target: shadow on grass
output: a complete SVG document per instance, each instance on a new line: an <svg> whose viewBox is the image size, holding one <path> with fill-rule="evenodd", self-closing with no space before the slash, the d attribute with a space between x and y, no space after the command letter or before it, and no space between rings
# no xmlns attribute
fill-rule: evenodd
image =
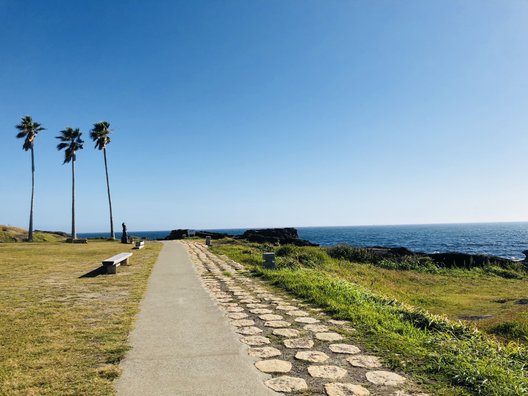
<svg viewBox="0 0 528 396"><path fill-rule="evenodd" d="M106 271L105 270L102 266L80 276L79 278L92 278L96 277L100 275L106 275Z"/></svg>

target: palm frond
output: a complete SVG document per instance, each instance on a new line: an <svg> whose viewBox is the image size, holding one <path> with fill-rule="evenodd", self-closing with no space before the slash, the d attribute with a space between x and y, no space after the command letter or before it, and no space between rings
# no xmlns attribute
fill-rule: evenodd
<svg viewBox="0 0 528 396"><path fill-rule="evenodd" d="M37 134L42 131L46 129L39 123L34 122L30 116L24 116L21 120L20 124L16 125L15 128L20 131L16 136L18 138L24 138L25 140L23 144L23 149L27 151L33 147L34 141Z"/></svg>
<svg viewBox="0 0 528 396"><path fill-rule="evenodd" d="M76 151L83 149L83 144L84 142L81 138L82 134L78 128L74 129L69 127L61 131L61 135L55 137L62 142L57 145L57 148L59 151L65 149L65 158L63 164L68 163L76 158Z"/></svg>
<svg viewBox="0 0 528 396"><path fill-rule="evenodd" d="M90 137L95 143L95 148L101 150L105 148L110 141L109 135L112 131L109 129L110 125L107 121L102 121L94 124L93 128L90 132Z"/></svg>

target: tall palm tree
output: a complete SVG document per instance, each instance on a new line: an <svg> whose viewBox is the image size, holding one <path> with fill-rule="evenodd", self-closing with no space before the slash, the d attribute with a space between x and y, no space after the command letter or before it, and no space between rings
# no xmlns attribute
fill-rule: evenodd
<svg viewBox="0 0 528 396"><path fill-rule="evenodd" d="M110 125L107 121L100 121L102 122L95 123L93 128L90 133L90 137L95 143L95 149L103 150L105 170L106 176L107 192L109 204L110 218L110 239L115 239L114 227L113 222L112 205L109 181L106 149L111 140L109 135L111 134Z"/></svg>
<svg viewBox="0 0 528 396"><path fill-rule="evenodd" d="M38 123L34 122L30 116L26 116L22 118L21 123L15 126L20 132L15 136L18 138L24 138L23 149L26 151L30 150L31 152L32 185L29 226L28 235L28 241L33 241L33 221L34 203L35 181L34 145L35 139L38 133L46 129Z"/></svg>
<svg viewBox="0 0 528 396"><path fill-rule="evenodd" d="M72 227L71 238L76 240L75 215L75 168L76 152L82 149L84 141L80 138L82 134L79 129L65 128L67 129L61 131L61 135L56 137L62 142L57 145L58 151L65 149L65 159L63 164L71 162L72 166Z"/></svg>

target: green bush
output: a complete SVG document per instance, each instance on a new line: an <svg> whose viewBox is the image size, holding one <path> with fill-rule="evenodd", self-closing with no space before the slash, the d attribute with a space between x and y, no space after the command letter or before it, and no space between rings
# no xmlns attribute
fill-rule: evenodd
<svg viewBox="0 0 528 396"><path fill-rule="evenodd" d="M292 268L303 267L313 268L324 265L329 259L329 258L325 251L317 247L302 247L291 245L285 245L275 250L277 257L277 265L280 267Z"/></svg>
<svg viewBox="0 0 528 396"><path fill-rule="evenodd" d="M330 257L337 259L346 260L351 262L366 263L376 264L380 259L374 254L367 249L363 248L356 248L346 244L340 244L335 246L326 248L326 251Z"/></svg>
<svg viewBox="0 0 528 396"><path fill-rule="evenodd" d="M494 334L511 338L528 341L528 325L524 323L521 323L513 321L507 321L509 322L504 322L492 327L489 331Z"/></svg>
<svg viewBox="0 0 528 396"><path fill-rule="evenodd" d="M485 268L485 271L492 274L508 279L521 279L523 278L523 274L519 270L511 268L504 268L496 266L490 266Z"/></svg>
<svg viewBox="0 0 528 396"><path fill-rule="evenodd" d="M382 268L398 270L413 270L421 272L435 273L439 271L438 267L433 261L430 257L425 256L407 255L402 258L401 260L397 261L386 260L384 259L375 264L377 266Z"/></svg>

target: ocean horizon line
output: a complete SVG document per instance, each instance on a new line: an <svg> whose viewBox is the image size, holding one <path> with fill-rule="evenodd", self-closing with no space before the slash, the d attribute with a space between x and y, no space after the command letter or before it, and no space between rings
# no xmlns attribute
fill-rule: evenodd
<svg viewBox="0 0 528 396"><path fill-rule="evenodd" d="M136 232L162 232L180 229L211 231L220 230L224 231L233 230L265 229L274 228L293 228L300 229L323 228L340 228L363 227L390 227L423 226L438 226L449 225L453 226L462 225L483 225L506 224L528 224L528 220L522 220L518 221L490 221L468 222L423 223L408 223L376 224L341 225L320 225L298 226L264 226L224 227L206 228L194 227L166 228L166 229L132 230L128 231L129 233ZM77 234L111 234L107 231L82 231ZM116 233L120 233L120 231L116 231Z"/></svg>

